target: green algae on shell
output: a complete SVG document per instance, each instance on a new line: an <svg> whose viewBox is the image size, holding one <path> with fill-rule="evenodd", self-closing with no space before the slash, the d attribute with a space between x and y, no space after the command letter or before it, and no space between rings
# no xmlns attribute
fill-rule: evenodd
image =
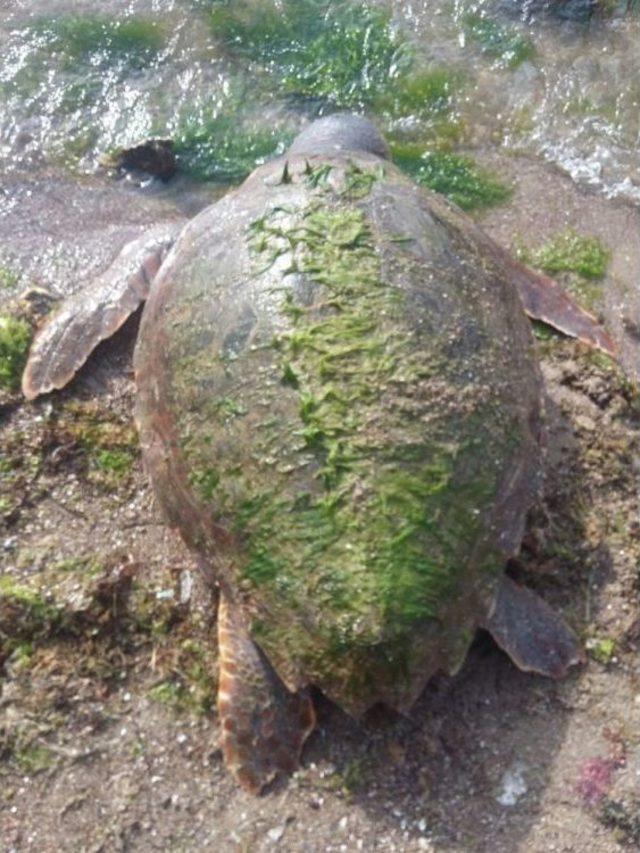
<svg viewBox="0 0 640 853"><path fill-rule="evenodd" d="M225 587L247 604L253 635L290 687L312 680L354 714L379 697L405 708L435 668L456 669L464 655L478 615L491 599L506 557L518 544L528 492L535 488L538 451L534 435L538 398L538 380L525 318L502 273L487 262L445 202L426 197L391 165L363 155L348 159L295 157L265 166L216 208L215 223L204 213L187 227L147 307L136 356L140 392L138 418L146 457L165 513L218 572ZM145 333L145 323L154 325L152 340ZM514 354L505 366L504 347Z"/></svg>

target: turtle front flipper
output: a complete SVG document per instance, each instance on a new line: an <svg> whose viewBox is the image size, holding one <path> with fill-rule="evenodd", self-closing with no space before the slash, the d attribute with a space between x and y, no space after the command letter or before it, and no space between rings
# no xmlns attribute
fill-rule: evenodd
<svg viewBox="0 0 640 853"><path fill-rule="evenodd" d="M585 662L585 654L576 636L560 616L534 593L505 576L498 590L492 612L479 626L490 632L495 641L521 670L557 678L563 677L571 666Z"/></svg>
<svg viewBox="0 0 640 853"><path fill-rule="evenodd" d="M281 681L263 654L252 641L243 623L242 614L221 593L218 620L220 668L218 700L223 754L226 765L243 787L252 793L258 793L279 773L291 773L297 769L303 744L315 725L315 714L312 702L306 691L290 692Z"/></svg>
<svg viewBox="0 0 640 853"><path fill-rule="evenodd" d="M613 357L616 353L615 345L611 337L595 318L580 306L561 286L557 281L542 273L533 270L513 258L505 251L500 249L500 254L504 251L503 260L507 265L519 294L526 312L530 318L544 322L566 335L576 338L587 345L599 349Z"/></svg>
<svg viewBox="0 0 640 853"><path fill-rule="evenodd" d="M599 349L615 358L616 348L611 337L598 321L575 301L557 281L542 273L533 270L516 259L453 204L438 194L429 194L428 199L428 212L444 222L449 229L455 229L465 240L471 235L484 256L491 259L505 272L517 291L525 311L530 318L541 321L568 336L576 338L588 346Z"/></svg>
<svg viewBox="0 0 640 853"><path fill-rule="evenodd" d="M28 400L55 389L62 388L71 380L99 343L114 334L147 297L153 279L183 225L171 223L155 227L125 246L105 272L90 282L88 286L64 302L46 322L33 341L22 380L22 390Z"/></svg>

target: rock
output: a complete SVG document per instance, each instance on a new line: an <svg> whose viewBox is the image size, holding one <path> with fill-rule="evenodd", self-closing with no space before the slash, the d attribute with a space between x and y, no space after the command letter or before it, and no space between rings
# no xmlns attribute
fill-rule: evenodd
<svg viewBox="0 0 640 853"><path fill-rule="evenodd" d="M107 168L127 172L144 172L150 175L158 177L165 181L169 180L176 173L177 169L173 143L170 139L151 138L126 148L119 149L103 156L101 164Z"/></svg>

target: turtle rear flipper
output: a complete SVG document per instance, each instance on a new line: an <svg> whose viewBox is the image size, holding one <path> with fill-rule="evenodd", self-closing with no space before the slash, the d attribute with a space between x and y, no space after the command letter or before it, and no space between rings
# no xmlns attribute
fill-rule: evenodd
<svg viewBox="0 0 640 853"><path fill-rule="evenodd" d="M312 702L306 691L289 692L263 654L252 641L243 623L242 615L221 593L218 620L219 650L219 685L218 700L223 754L226 765L243 787L251 793L258 793L279 773L292 773L297 769L304 742L315 726L315 714Z"/></svg>
<svg viewBox="0 0 640 853"><path fill-rule="evenodd" d="M22 379L22 390L28 400L55 389L62 388L71 380L99 343L114 334L147 297L151 283L169 249L182 228L181 224L166 224L152 228L125 246L108 269L81 291L68 299L56 310L37 334L33 342Z"/></svg>
<svg viewBox="0 0 640 853"><path fill-rule="evenodd" d="M521 670L557 678L563 677L570 666L585 662L585 654L576 636L560 616L534 593L505 576L498 590L492 613L479 626L489 631L495 641Z"/></svg>

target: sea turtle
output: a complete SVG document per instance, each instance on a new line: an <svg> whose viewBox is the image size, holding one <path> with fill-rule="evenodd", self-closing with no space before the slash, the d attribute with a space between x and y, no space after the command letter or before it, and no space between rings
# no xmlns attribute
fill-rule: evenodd
<svg viewBox="0 0 640 853"><path fill-rule="evenodd" d="M605 332L550 280L516 263L455 206L409 181L390 161L385 141L371 123L357 116L339 115L318 120L302 131L284 156L258 168L241 186L196 216L177 237L164 225L130 245L104 275L58 311L35 339L22 383L28 399L66 384L102 338L112 333L147 295L135 356L138 423L144 460L162 509L220 588L219 631L220 652L219 709L225 761L243 786L257 792L279 771L293 771L315 719L308 687L314 685L356 718L378 701L406 712L435 671L457 672L478 626L486 628L520 668L557 677L582 658L581 647L566 624L538 597L504 576L505 561L519 548L526 513L536 495L541 465L541 380L525 310L607 351L613 347Z"/></svg>

